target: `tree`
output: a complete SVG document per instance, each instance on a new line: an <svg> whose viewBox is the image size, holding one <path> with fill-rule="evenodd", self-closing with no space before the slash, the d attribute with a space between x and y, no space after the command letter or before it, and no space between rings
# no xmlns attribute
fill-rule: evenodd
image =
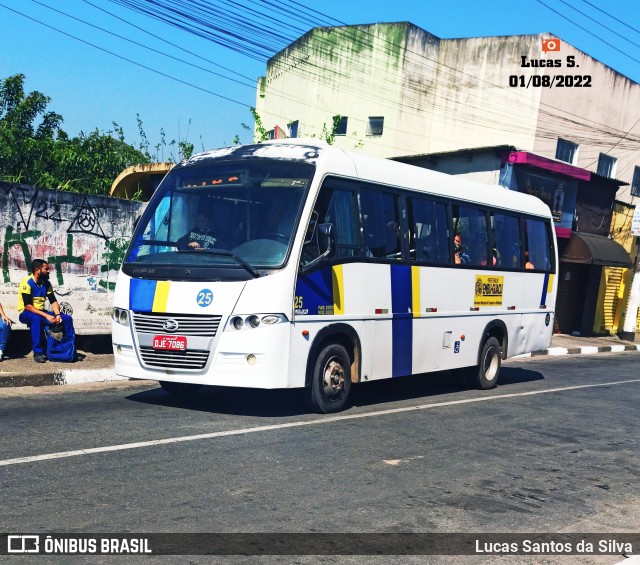
<svg viewBox="0 0 640 565"><path fill-rule="evenodd" d="M92 194L107 195L112 182L120 172L131 165L150 162L152 158L144 146L146 136L142 138L141 151L126 143L123 129L114 122L114 131L101 132L97 129L88 134L83 133L71 139L61 128L63 121L62 115L46 110L51 98L37 91L26 94L24 88L25 75L18 74L0 81L0 178L47 188L70 190ZM189 146L179 146L182 152L187 153Z"/></svg>

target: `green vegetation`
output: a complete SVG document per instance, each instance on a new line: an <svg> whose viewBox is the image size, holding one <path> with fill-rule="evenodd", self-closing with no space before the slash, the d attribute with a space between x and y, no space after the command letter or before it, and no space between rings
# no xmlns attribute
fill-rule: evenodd
<svg viewBox="0 0 640 565"><path fill-rule="evenodd" d="M25 75L17 74L0 81L0 180L23 183L45 188L58 189L98 195L108 195L113 180L126 168L132 165L156 161L161 154L163 159L166 145L171 149L168 160L174 161L173 152L177 149L179 158L188 157L193 151L193 144L183 141L166 143L164 131L161 131L161 142L155 146L156 156L152 156L149 150L149 143L142 127L142 120L137 116L141 141L138 148L126 143L123 129L113 121L113 131L101 132L97 129L88 134L82 132L76 137L70 138L61 128L63 117L59 114L47 110L50 98L36 91L27 94L24 89Z"/></svg>

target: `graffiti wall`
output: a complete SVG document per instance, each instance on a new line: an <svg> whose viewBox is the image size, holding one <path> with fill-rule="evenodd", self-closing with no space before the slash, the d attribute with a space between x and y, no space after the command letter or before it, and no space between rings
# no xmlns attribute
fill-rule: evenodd
<svg viewBox="0 0 640 565"><path fill-rule="evenodd" d="M131 237L135 220L142 212L145 204L133 201L36 188L20 184L0 182L0 246L2 270L2 280L0 286L0 300L6 312L19 329L17 306L17 291L19 282L29 274L31 261L37 258L47 260L51 266L50 279L62 309L74 317L77 332L81 334L106 333L110 332L110 316L111 300L119 267Z"/></svg>

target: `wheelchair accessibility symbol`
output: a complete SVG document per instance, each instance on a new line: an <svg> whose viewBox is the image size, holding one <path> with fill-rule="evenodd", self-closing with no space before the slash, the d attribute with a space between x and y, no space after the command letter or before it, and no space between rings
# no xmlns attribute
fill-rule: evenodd
<svg viewBox="0 0 640 565"><path fill-rule="evenodd" d="M455 341L454 344L454 353L456 354L460 352L460 341Z"/></svg>

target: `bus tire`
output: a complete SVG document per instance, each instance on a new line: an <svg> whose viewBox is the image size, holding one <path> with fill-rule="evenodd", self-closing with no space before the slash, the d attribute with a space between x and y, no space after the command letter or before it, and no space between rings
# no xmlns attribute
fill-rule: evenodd
<svg viewBox="0 0 640 565"><path fill-rule="evenodd" d="M482 390L494 388L497 384L501 367L501 348L500 343L496 337L489 337L484 343L479 360L480 362L478 366L468 368L467 375L469 385Z"/></svg>
<svg viewBox="0 0 640 565"><path fill-rule="evenodd" d="M350 365L350 359L346 350L342 345L334 344L329 344L322 349L317 357L312 370L310 386L307 390L307 402L312 409L319 413L329 413L341 411L346 406L351 388Z"/></svg>
<svg viewBox="0 0 640 565"><path fill-rule="evenodd" d="M164 381L158 381L163 390L172 396L184 399L189 398L199 391L202 385L188 383L184 383Z"/></svg>

